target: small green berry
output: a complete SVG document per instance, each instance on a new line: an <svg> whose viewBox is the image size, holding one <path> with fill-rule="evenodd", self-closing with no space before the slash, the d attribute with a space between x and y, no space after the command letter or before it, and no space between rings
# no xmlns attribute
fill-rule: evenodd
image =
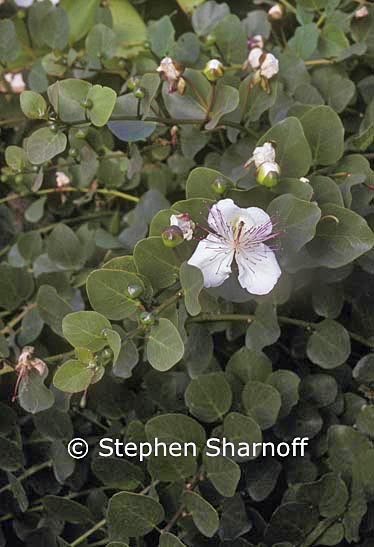
<svg viewBox="0 0 374 547"><path fill-rule="evenodd" d="M93 108L93 101L90 99L85 99L80 103L82 107L89 110Z"/></svg>
<svg viewBox="0 0 374 547"><path fill-rule="evenodd" d="M211 185L212 190L217 194L221 195L225 193L228 188L228 184L223 178L219 177L217 177L213 182Z"/></svg>
<svg viewBox="0 0 374 547"><path fill-rule="evenodd" d="M133 76L128 79L126 84L128 89L131 91L135 90L140 84L140 80L138 77L134 76Z"/></svg>
<svg viewBox="0 0 374 547"><path fill-rule="evenodd" d="M175 247L181 244L184 240L184 236L182 230L177 226L169 226L163 230L162 235L161 233L162 240L165 246L171 248Z"/></svg>
<svg viewBox="0 0 374 547"><path fill-rule="evenodd" d="M210 46L214 45L216 41L216 37L213 33L209 33L205 38L204 43L206 46Z"/></svg>
<svg viewBox="0 0 374 547"><path fill-rule="evenodd" d="M78 150L75 148L71 148L68 153L70 157L75 158L77 158L79 154Z"/></svg>
<svg viewBox="0 0 374 547"><path fill-rule="evenodd" d="M139 297L142 293L143 292L143 288L139 284L133 283L127 287L127 291L130 297L130 298L134 299Z"/></svg>
<svg viewBox="0 0 374 547"><path fill-rule="evenodd" d="M134 89L133 94L135 97L139 99L143 99L145 96L145 90L141 87L136 87L138 88Z"/></svg>
<svg viewBox="0 0 374 547"><path fill-rule="evenodd" d="M139 317L140 323L144 325L145 326L150 326L154 324L155 322L155 318L152 313L145 311L141 313Z"/></svg>

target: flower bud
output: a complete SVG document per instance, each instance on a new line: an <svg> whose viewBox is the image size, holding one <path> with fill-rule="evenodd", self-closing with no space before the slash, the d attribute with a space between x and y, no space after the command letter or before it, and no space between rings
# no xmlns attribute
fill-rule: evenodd
<svg viewBox="0 0 374 547"><path fill-rule="evenodd" d="M209 81L214 82L216 81L224 75L224 67L222 63L218 60L216 59L211 59L206 65L203 72L206 77Z"/></svg>
<svg viewBox="0 0 374 547"><path fill-rule="evenodd" d="M354 15L356 19L359 19L367 17L369 14L369 12L366 6L364 5L356 10Z"/></svg>
<svg viewBox="0 0 374 547"><path fill-rule="evenodd" d="M247 43L248 49L250 50L256 47L262 49L263 49L265 45L263 36L261 35L255 35L252 37L248 38Z"/></svg>
<svg viewBox="0 0 374 547"><path fill-rule="evenodd" d="M128 285L127 289L128 295L129 295L131 299L133 299L137 298L142 294L143 290L141 286L141 285L134 283L129 285Z"/></svg>
<svg viewBox="0 0 374 547"><path fill-rule="evenodd" d="M133 76L129 78L126 83L127 87L128 90L132 91L138 87L139 87L140 83L140 79L138 77L134 76Z"/></svg>
<svg viewBox="0 0 374 547"><path fill-rule="evenodd" d="M173 225L164 229L161 235L163 242L166 247L172 248L177 246L181 244L184 240L183 232L178 226Z"/></svg>
<svg viewBox="0 0 374 547"><path fill-rule="evenodd" d="M226 190L227 190L229 185L228 184L223 178L219 177L217 177L213 182L211 185L212 190L217 194L221 194L220 195L224 194Z"/></svg>
<svg viewBox="0 0 374 547"><path fill-rule="evenodd" d="M263 162L257 170L256 176L256 180L259 184L264 186L268 188L271 188L277 185L279 181L280 169L278 164L274 162Z"/></svg>
<svg viewBox="0 0 374 547"><path fill-rule="evenodd" d="M155 318L153 314L149 312L145 311L140 314L139 319L141 323L142 324L146 326L150 326L154 324L155 322Z"/></svg>
<svg viewBox="0 0 374 547"><path fill-rule="evenodd" d="M133 94L136 98L141 99L143 99L145 96L145 91L142 87L138 87L133 90Z"/></svg>
<svg viewBox="0 0 374 547"><path fill-rule="evenodd" d="M179 228L182 232L183 238L188 241L192 239L193 235L193 232L195 228L195 223L191 219L189 213L185 212L175 215L171 215L170 220L170 226Z"/></svg>
<svg viewBox="0 0 374 547"><path fill-rule="evenodd" d="M205 37L204 41L204 45L208 46L209 47L215 44L216 40L216 36L214 34L210 33Z"/></svg>
<svg viewBox="0 0 374 547"><path fill-rule="evenodd" d="M85 99L80 103L82 107L89 110L93 108L93 101L90 99Z"/></svg>
<svg viewBox="0 0 374 547"><path fill-rule="evenodd" d="M282 5L278 4L276 4L270 8L268 12L268 15L271 19L276 20L280 20L283 16L283 9Z"/></svg>

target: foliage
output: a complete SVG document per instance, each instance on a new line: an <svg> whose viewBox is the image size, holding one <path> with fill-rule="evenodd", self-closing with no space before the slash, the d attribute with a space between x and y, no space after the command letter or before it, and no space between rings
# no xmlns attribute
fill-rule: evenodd
<svg viewBox="0 0 374 547"><path fill-rule="evenodd" d="M374 5L346 0L283 0L277 8L281 18L273 18L269 2L197 0L86 0L36 1L6 0L0 3L0 393L0 545L71 547L95 545L177 547L183 545L261 546L372 545L374 500L374 339L373 304L374 245L373 174L369 161L374 158ZM239 285L235 261L231 276L221 285L210 289L200 268L187 263L209 229L208 214L214 204L225 198L242 208L256 207L268 212L278 237L273 241L282 276L269 294L253 295ZM301 436L310 438L305 456L208 456L206 442L211 437L234 442L272 442L279 446ZM196 455L105 458L97 454L100 437L128 443L196 443ZM269 180L251 158L254 150L267 142L274 148L276 165ZM67 448L72 438L86 439L90 454L74 461ZM259 36L265 42L259 68L252 67L248 53ZM173 82L159 66L163 57L176 64ZM266 58L277 73L267 79L263 73ZM172 215L181 223L165 236ZM194 238L181 228L188 217Z"/></svg>

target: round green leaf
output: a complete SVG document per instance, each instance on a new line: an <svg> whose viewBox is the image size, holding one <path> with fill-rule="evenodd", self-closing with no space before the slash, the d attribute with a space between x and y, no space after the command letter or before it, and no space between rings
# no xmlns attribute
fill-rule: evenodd
<svg viewBox="0 0 374 547"><path fill-rule="evenodd" d="M255 381L249 381L244 387L242 394L242 400L243 406L247 414L256 420L256 421L262 429L267 429L271 427L275 424L281 408L281 397L278 391L270 385Z"/></svg>
<svg viewBox="0 0 374 547"><path fill-rule="evenodd" d="M374 244L374 236L373 232L369 227L365 219L356 213L342 207L332 204L326 204L321 207L322 213L322 217L317 226L316 235L314 239L308 245L308 250L317 264L330 268L338 268L350 263L363 254L371 250Z"/></svg>
<svg viewBox="0 0 374 547"><path fill-rule="evenodd" d="M64 317L62 325L64 335L68 342L74 347L84 347L93 351L100 351L106 344L105 329L110 329L111 325L108 319L96 312L92 311L81 311L72 313Z"/></svg>
<svg viewBox="0 0 374 547"><path fill-rule="evenodd" d="M87 291L90 302L94 310L113 320L120 320L131 316L138 310L139 306L138 300L133 298L131 293L132 287L139 287L140 291L144 291L144 285L141 279L137 275L124 271L104 268L92 271L87 280Z"/></svg>
<svg viewBox="0 0 374 547"><path fill-rule="evenodd" d="M87 100L92 101L93 105L88 111L88 115L93 124L98 127L104 126L108 121L113 111L116 101L117 95L113 89L105 86L95 85L88 90Z"/></svg>
<svg viewBox="0 0 374 547"><path fill-rule="evenodd" d="M112 497L109 502L107 518L110 536L113 540L121 540L125 537L137 537L145 535L154 529L164 518L164 511L162 506L158 502L151 498L144 495L125 492L120 492Z"/></svg>
<svg viewBox="0 0 374 547"><path fill-rule="evenodd" d="M262 443L262 433L260 427L256 421L252 418L236 412L231 412L224 418L224 436L237 447L236 449L240 448L239 443ZM246 461L258 456L259 456L261 451L257 448L255 456L253 456L254 452L251 450L251 456L240 456L233 458L237 461Z"/></svg>
<svg viewBox="0 0 374 547"><path fill-rule="evenodd" d="M194 419L182 414L163 414L163 415L152 417L146 424L145 429L148 441L152 442L156 437L161 442L169 443L177 442L181 443L192 442L200 449L204 446L206 439L205 429Z"/></svg>
<svg viewBox="0 0 374 547"><path fill-rule="evenodd" d="M87 389L91 383L95 374L94 369L89 367L90 366L77 360L68 360L58 368L53 379L54 386L62 391L68 393L78 393Z"/></svg>
<svg viewBox="0 0 374 547"><path fill-rule="evenodd" d="M31 91L23 91L20 97L20 105L22 110L26 117L33 119L39 119L44 117L47 109L47 104L43 96L38 93Z"/></svg>
<svg viewBox="0 0 374 547"><path fill-rule="evenodd" d="M269 215L278 220L283 231L280 236L282 247L286 253L297 253L307 243L312 240L316 232L317 225L321 216L321 211L315 202L306 201L299 199L291 194L283 194L272 201L269 206L267 211Z"/></svg>
<svg viewBox="0 0 374 547"><path fill-rule="evenodd" d="M212 483L218 492L225 497L231 497L235 495L236 490L241 474L240 468L232 459L222 456L218 456L214 457L205 457L204 461L207 477Z"/></svg>
<svg viewBox="0 0 374 547"><path fill-rule="evenodd" d="M151 328L146 346L147 358L152 367L160 371L167 371L182 359L184 352L184 345L179 332L170 320L161 317L156 325Z"/></svg>
<svg viewBox="0 0 374 547"><path fill-rule="evenodd" d="M25 148L27 156L30 162L37 165L47 162L65 150L67 143L67 138L65 134L60 132L53 132L48 126L35 131L26 141Z"/></svg>
<svg viewBox="0 0 374 547"><path fill-rule="evenodd" d="M308 340L307 349L307 355L310 360L322 368L331 369L340 366L346 361L349 356L351 347L349 335L346 329L338 323L330 319L326 319L315 326L315 331Z"/></svg>
<svg viewBox="0 0 374 547"><path fill-rule="evenodd" d="M179 274L179 260L174 250L166 247L163 243L161 237L149 237L138 242L134 250L134 258L136 266L139 272L150 280L155 289L165 288L173 284L176 280Z"/></svg>
<svg viewBox="0 0 374 547"><path fill-rule="evenodd" d="M188 512L191 514L194 523L200 532L206 537L213 537L218 530L219 520L217 512L205 499L195 492L185 492L182 497L184 503Z"/></svg>
<svg viewBox="0 0 374 547"><path fill-rule="evenodd" d="M300 121L303 127L304 132L310 146L314 163L322 165L330 165L335 163L342 157L344 149L344 127L339 117L333 109L327 106L322 105L308 109L307 112L300 117Z"/></svg>
<svg viewBox="0 0 374 547"><path fill-rule="evenodd" d="M225 378L223 373L212 373L199 376L191 381L186 390L185 395L186 404L191 414L204 422L210 423L222 419L224 415L229 411L232 403L232 394L231 389Z"/></svg>

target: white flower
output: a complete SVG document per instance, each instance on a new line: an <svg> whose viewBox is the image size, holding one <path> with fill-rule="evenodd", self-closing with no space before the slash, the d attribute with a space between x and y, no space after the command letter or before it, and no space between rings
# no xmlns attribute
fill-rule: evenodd
<svg viewBox="0 0 374 547"><path fill-rule="evenodd" d="M273 54L269 53L267 53L264 60L262 61L260 71L261 76L266 77L264 78L269 79L271 78L279 72L279 64L278 60Z"/></svg>
<svg viewBox="0 0 374 547"><path fill-rule="evenodd" d="M269 17L274 20L278 20L282 18L283 14L283 8L280 4L276 4L269 9L268 12Z"/></svg>
<svg viewBox="0 0 374 547"><path fill-rule="evenodd" d="M169 93L176 91L180 85L181 80L182 80L181 76L183 72L182 67L170 57L166 57L161 60L159 67L157 69L161 76L168 84L168 89Z"/></svg>
<svg viewBox="0 0 374 547"><path fill-rule="evenodd" d="M235 258L238 269L238 280L241 286L252 294L261 295L269 293L275 285L281 274L277 260L273 251L265 242L272 240L277 234L272 233L273 229L272 221L267 213L258 207L240 208L230 199L225 199L212 206L208 217L209 235L199 243L188 263L199 268L203 274L205 287L218 287L232 274L232 264Z"/></svg>
<svg viewBox="0 0 374 547"><path fill-rule="evenodd" d="M304 177L301 177L299 178L300 182L307 183L311 182L310 181L308 178Z"/></svg>
<svg viewBox="0 0 374 547"><path fill-rule="evenodd" d="M4 75L4 79L8 82L13 93L21 94L26 88L26 84L25 83L21 72L13 74L14 73L7 73Z"/></svg>
<svg viewBox="0 0 374 547"><path fill-rule="evenodd" d="M366 6L363 6L359 8L355 11L355 15L354 13L356 19L364 18L368 16L369 14L369 12Z"/></svg>
<svg viewBox="0 0 374 547"><path fill-rule="evenodd" d="M248 58L246 62L243 67L244 69L249 67L253 70L258 70L260 76L267 79L271 78L279 72L279 61L273 54L264 52L260 47L254 47L249 53Z"/></svg>
<svg viewBox="0 0 374 547"><path fill-rule="evenodd" d="M260 67L261 63L260 64L260 59L264 52L263 51L260 47L254 47L250 52L248 56L248 60L247 61L250 66L252 69L256 69Z"/></svg>
<svg viewBox="0 0 374 547"><path fill-rule="evenodd" d="M65 173L61 171L57 171L56 174L56 183L58 188L61 188L70 184L70 179Z"/></svg>
<svg viewBox="0 0 374 547"><path fill-rule="evenodd" d="M251 163L255 163L256 168L259 168L263 163L268 162L275 162L276 152L271 142L265 142L262 146L256 147L251 158L246 162L245 167L248 167Z"/></svg>
<svg viewBox="0 0 374 547"><path fill-rule="evenodd" d="M176 215L171 215L170 220L170 226L177 226L182 231L184 239L190 241L193 236L193 232L195 228L195 223L191 219L189 213L183 213Z"/></svg>

